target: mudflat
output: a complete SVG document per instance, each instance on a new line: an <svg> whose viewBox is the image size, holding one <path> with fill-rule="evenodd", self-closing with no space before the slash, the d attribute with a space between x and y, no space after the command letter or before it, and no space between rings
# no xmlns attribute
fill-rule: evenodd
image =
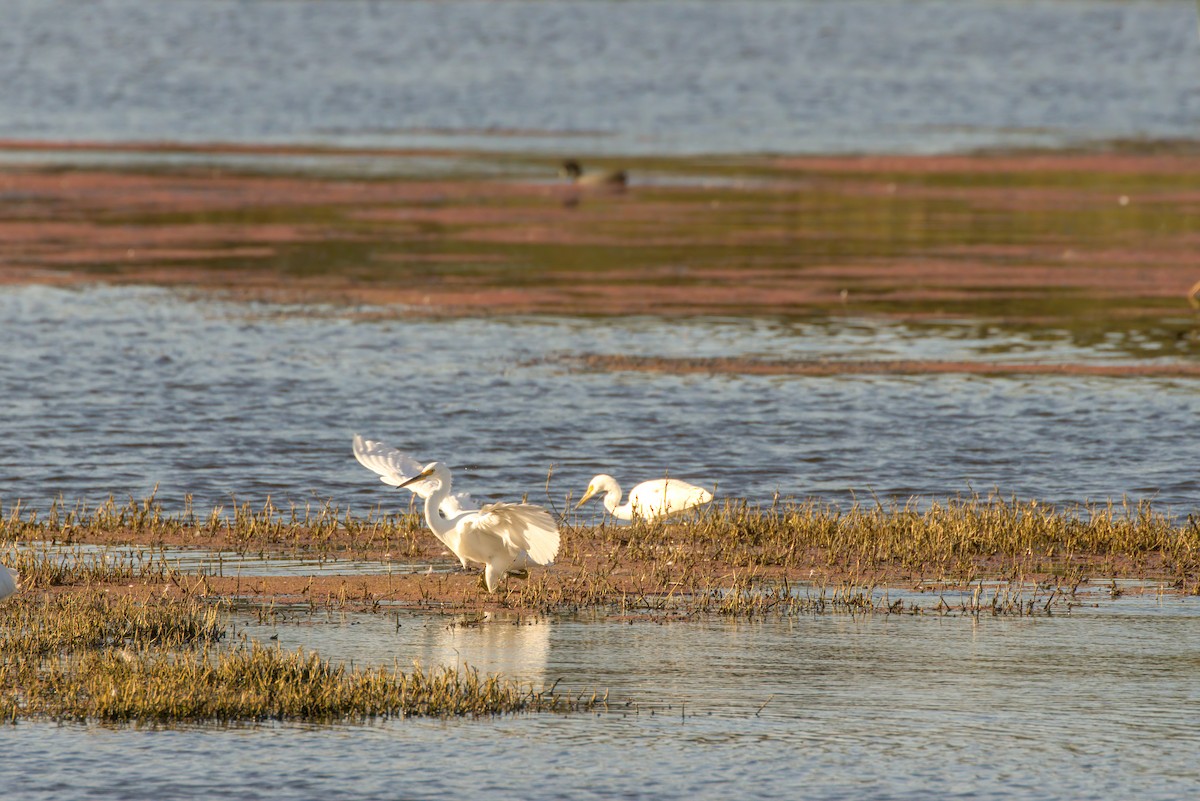
<svg viewBox="0 0 1200 801"><path fill-rule="evenodd" d="M962 316L1053 325L1192 314L1187 295L1200 278L1200 158L1189 152L1112 152L837 158L637 159L595 165L627 169L631 184L622 190L577 187L558 178L550 158L356 150L359 160L385 156L413 166L407 173L376 177L221 166L128 165L122 168L10 166L0 169L0 282L131 282L195 287L245 299L371 307L372 314L483 315L508 314L627 315L884 315L914 319ZM304 150L163 147L157 151L207 155L304 155ZM452 157L456 169L439 173L420 165ZM0 151L25 152L50 145L8 142Z"/></svg>

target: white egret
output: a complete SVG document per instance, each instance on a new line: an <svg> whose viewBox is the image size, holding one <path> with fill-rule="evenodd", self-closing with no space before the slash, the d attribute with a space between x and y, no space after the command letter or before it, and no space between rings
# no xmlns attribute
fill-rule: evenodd
<svg viewBox="0 0 1200 801"><path fill-rule="evenodd" d="M18 586L19 574L4 565L0 565L0 601L17 592Z"/></svg>
<svg viewBox="0 0 1200 801"><path fill-rule="evenodd" d="M359 463L378 474L383 483L396 487L405 487L424 500L441 485L432 480L412 481L422 471L422 465L414 458L398 450L390 448L378 441L367 440L356 434L353 441L354 454ZM450 519L467 511L476 511L477 507L467 493L450 494L450 478L448 472L445 485L447 491L439 506L440 516ZM455 547L435 530L434 534L459 560L465 570L468 566L467 559L460 555Z"/></svg>
<svg viewBox="0 0 1200 801"><path fill-rule="evenodd" d="M652 520L683 512L690 508L711 502L713 495L705 489L677 479L667 478L653 480L640 483L631 490L626 503L621 505L622 490L614 478L606 474L599 474L591 479L584 495L575 507L578 508L594 496L603 493L603 505L612 516L624 520L632 520L635 516L645 520Z"/></svg>
<svg viewBox="0 0 1200 801"><path fill-rule="evenodd" d="M482 563L485 567L483 577L489 592L494 592L504 574L524 556L537 565L548 565L553 561L559 549L560 537L555 521L544 508L532 504L499 502L485 505L477 511L465 511L453 516L443 517L439 510L450 490L450 470L442 462L434 462L399 486L408 487L423 481L436 482L436 486L425 498L426 523L436 536L462 560Z"/></svg>

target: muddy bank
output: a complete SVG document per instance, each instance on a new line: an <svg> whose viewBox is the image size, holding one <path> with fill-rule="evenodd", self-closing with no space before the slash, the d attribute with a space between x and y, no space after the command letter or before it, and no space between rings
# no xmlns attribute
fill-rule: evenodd
<svg viewBox="0 0 1200 801"><path fill-rule="evenodd" d="M494 595L480 587L478 569L466 570L412 517L381 525L350 519L340 527L261 520L199 528L160 517L134 527L112 517L44 524L9 518L3 522L4 563L20 571L30 591L68 592L80 585L101 586L120 594L229 598L256 603L381 610L395 605L433 609L507 608L548 612L587 609L760 612L772 604L810 603L812 598L891 588L936 596L941 591L983 590L1074 603L1091 593L1200 593L1200 529L1191 517L1178 521L1145 504L1058 509L1034 502L972 497L917 506L858 507L844 511L805 504L762 509L735 502L675 522L593 526L562 523L562 545L553 566L530 568L527 577L510 577ZM164 547L204 550L204 558L182 563L179 553L162 552ZM147 546L145 553L119 548L71 552L78 545ZM312 566L271 566L276 558L309 560Z"/></svg>
<svg viewBox="0 0 1200 801"><path fill-rule="evenodd" d="M585 356L560 358L557 362L572 368L608 372L621 371L676 374L779 375L807 376L956 374L996 376L1017 375L1060 375L1139 378L1156 377L1200 378L1200 365L1187 363L1127 364L1040 363L913 360L865 360L835 359L765 360L750 358L710 358L696 359L590 354Z"/></svg>
<svg viewBox="0 0 1200 801"><path fill-rule="evenodd" d="M624 192L592 191L569 185L555 175L555 161L456 153L456 173L439 177L414 174L375 179L193 167L111 169L10 166L0 169L0 282L127 282L187 286L247 299L372 307L371 314L799 315L860 314L922 318L957 315L1048 322L1192 313L1186 295L1200 277L1200 159L1192 154L1112 153L989 156L629 160L630 184ZM419 151L379 153L418 164L436 155ZM271 150L233 148L234 152L267 157ZM34 150L36 143L8 143L6 148Z"/></svg>

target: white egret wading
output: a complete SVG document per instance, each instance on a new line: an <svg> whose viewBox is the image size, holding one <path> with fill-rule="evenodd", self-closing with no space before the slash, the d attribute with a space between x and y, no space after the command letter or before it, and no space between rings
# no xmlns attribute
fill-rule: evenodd
<svg viewBox="0 0 1200 801"><path fill-rule="evenodd" d="M353 451L358 462L379 475L382 482L394 487L405 487L424 500L439 486L433 480L412 481L423 469L422 463L401 451L391 448L378 441L368 440L356 434L353 440ZM448 473L445 485L447 492L439 507L439 511L442 517L449 519L468 511L478 511L478 506L467 493L450 493L450 478ZM434 533L459 560L464 568L468 566L466 561L451 544L434 531Z"/></svg>
<svg viewBox="0 0 1200 801"><path fill-rule="evenodd" d="M598 474L590 481L586 492L576 506L580 507L594 496L603 493L603 506L613 516L622 520L631 520L635 517L646 520L652 520L680 513L711 501L713 494L702 488L677 479L665 478L642 482L632 489L625 505L620 503L622 490L614 478L606 474Z"/></svg>
<svg viewBox="0 0 1200 801"><path fill-rule="evenodd" d="M434 534L464 562L470 561L484 564L484 581L489 592L494 592L507 571L525 556L535 564L548 565L554 560L559 549L560 537L554 518L543 508L533 504L500 502L484 505L481 509L443 517L441 507L450 491L450 471L444 463L432 462L412 478L398 486L409 487L426 480L435 482L436 486L425 499L425 515L427 524Z"/></svg>

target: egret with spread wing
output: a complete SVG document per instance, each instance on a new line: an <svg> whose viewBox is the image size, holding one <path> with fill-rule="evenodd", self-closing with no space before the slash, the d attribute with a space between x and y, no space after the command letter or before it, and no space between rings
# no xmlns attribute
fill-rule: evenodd
<svg viewBox="0 0 1200 801"><path fill-rule="evenodd" d="M379 475L382 482L391 486L401 487L424 468L421 462L397 449L389 448L381 442L365 439L356 433L353 440L353 451L358 462ZM440 508L442 515L451 517L465 511L476 511L478 506L467 493L460 492L452 494L448 493ZM424 500L435 488L434 482L427 480L410 484L405 487Z"/></svg>
<svg viewBox="0 0 1200 801"><path fill-rule="evenodd" d="M19 574L5 566L0 565L0 601L17 592L18 588L18 584Z"/></svg>
<svg viewBox="0 0 1200 801"><path fill-rule="evenodd" d="M413 480L422 471L422 465L414 458L398 450L390 448L378 441L367 440L356 434L353 441L353 451L359 463L378 474L383 483L396 487L405 487L424 500L428 498L439 486L435 480ZM445 486L446 492L438 507L441 517L449 519L468 511L473 511L478 508L467 493L450 494L450 477L447 470ZM455 546L445 539L435 529L434 534L459 560L465 570L468 566L467 559L460 554Z"/></svg>
<svg viewBox="0 0 1200 801"><path fill-rule="evenodd" d="M477 511L465 511L453 516L443 517L439 510L450 490L450 470L442 462L432 462L416 475L398 486L409 487L424 481L434 482L434 489L425 498L426 523L436 536L464 561L480 562L485 565L483 577L489 592L494 592L508 569L524 556L537 565L548 565L553 561L559 549L560 537L555 521L544 508L532 504L499 502L485 505Z"/></svg>
<svg viewBox="0 0 1200 801"><path fill-rule="evenodd" d="M606 474L598 474L590 481L586 492L576 506L577 509L594 496L603 493L603 503L606 510L615 517L622 520L632 520L635 516L645 520L652 520L683 512L690 508L708 503L713 499L713 494L702 488L677 479L665 478L643 482L632 489L626 503L621 505L622 490L614 478Z"/></svg>

